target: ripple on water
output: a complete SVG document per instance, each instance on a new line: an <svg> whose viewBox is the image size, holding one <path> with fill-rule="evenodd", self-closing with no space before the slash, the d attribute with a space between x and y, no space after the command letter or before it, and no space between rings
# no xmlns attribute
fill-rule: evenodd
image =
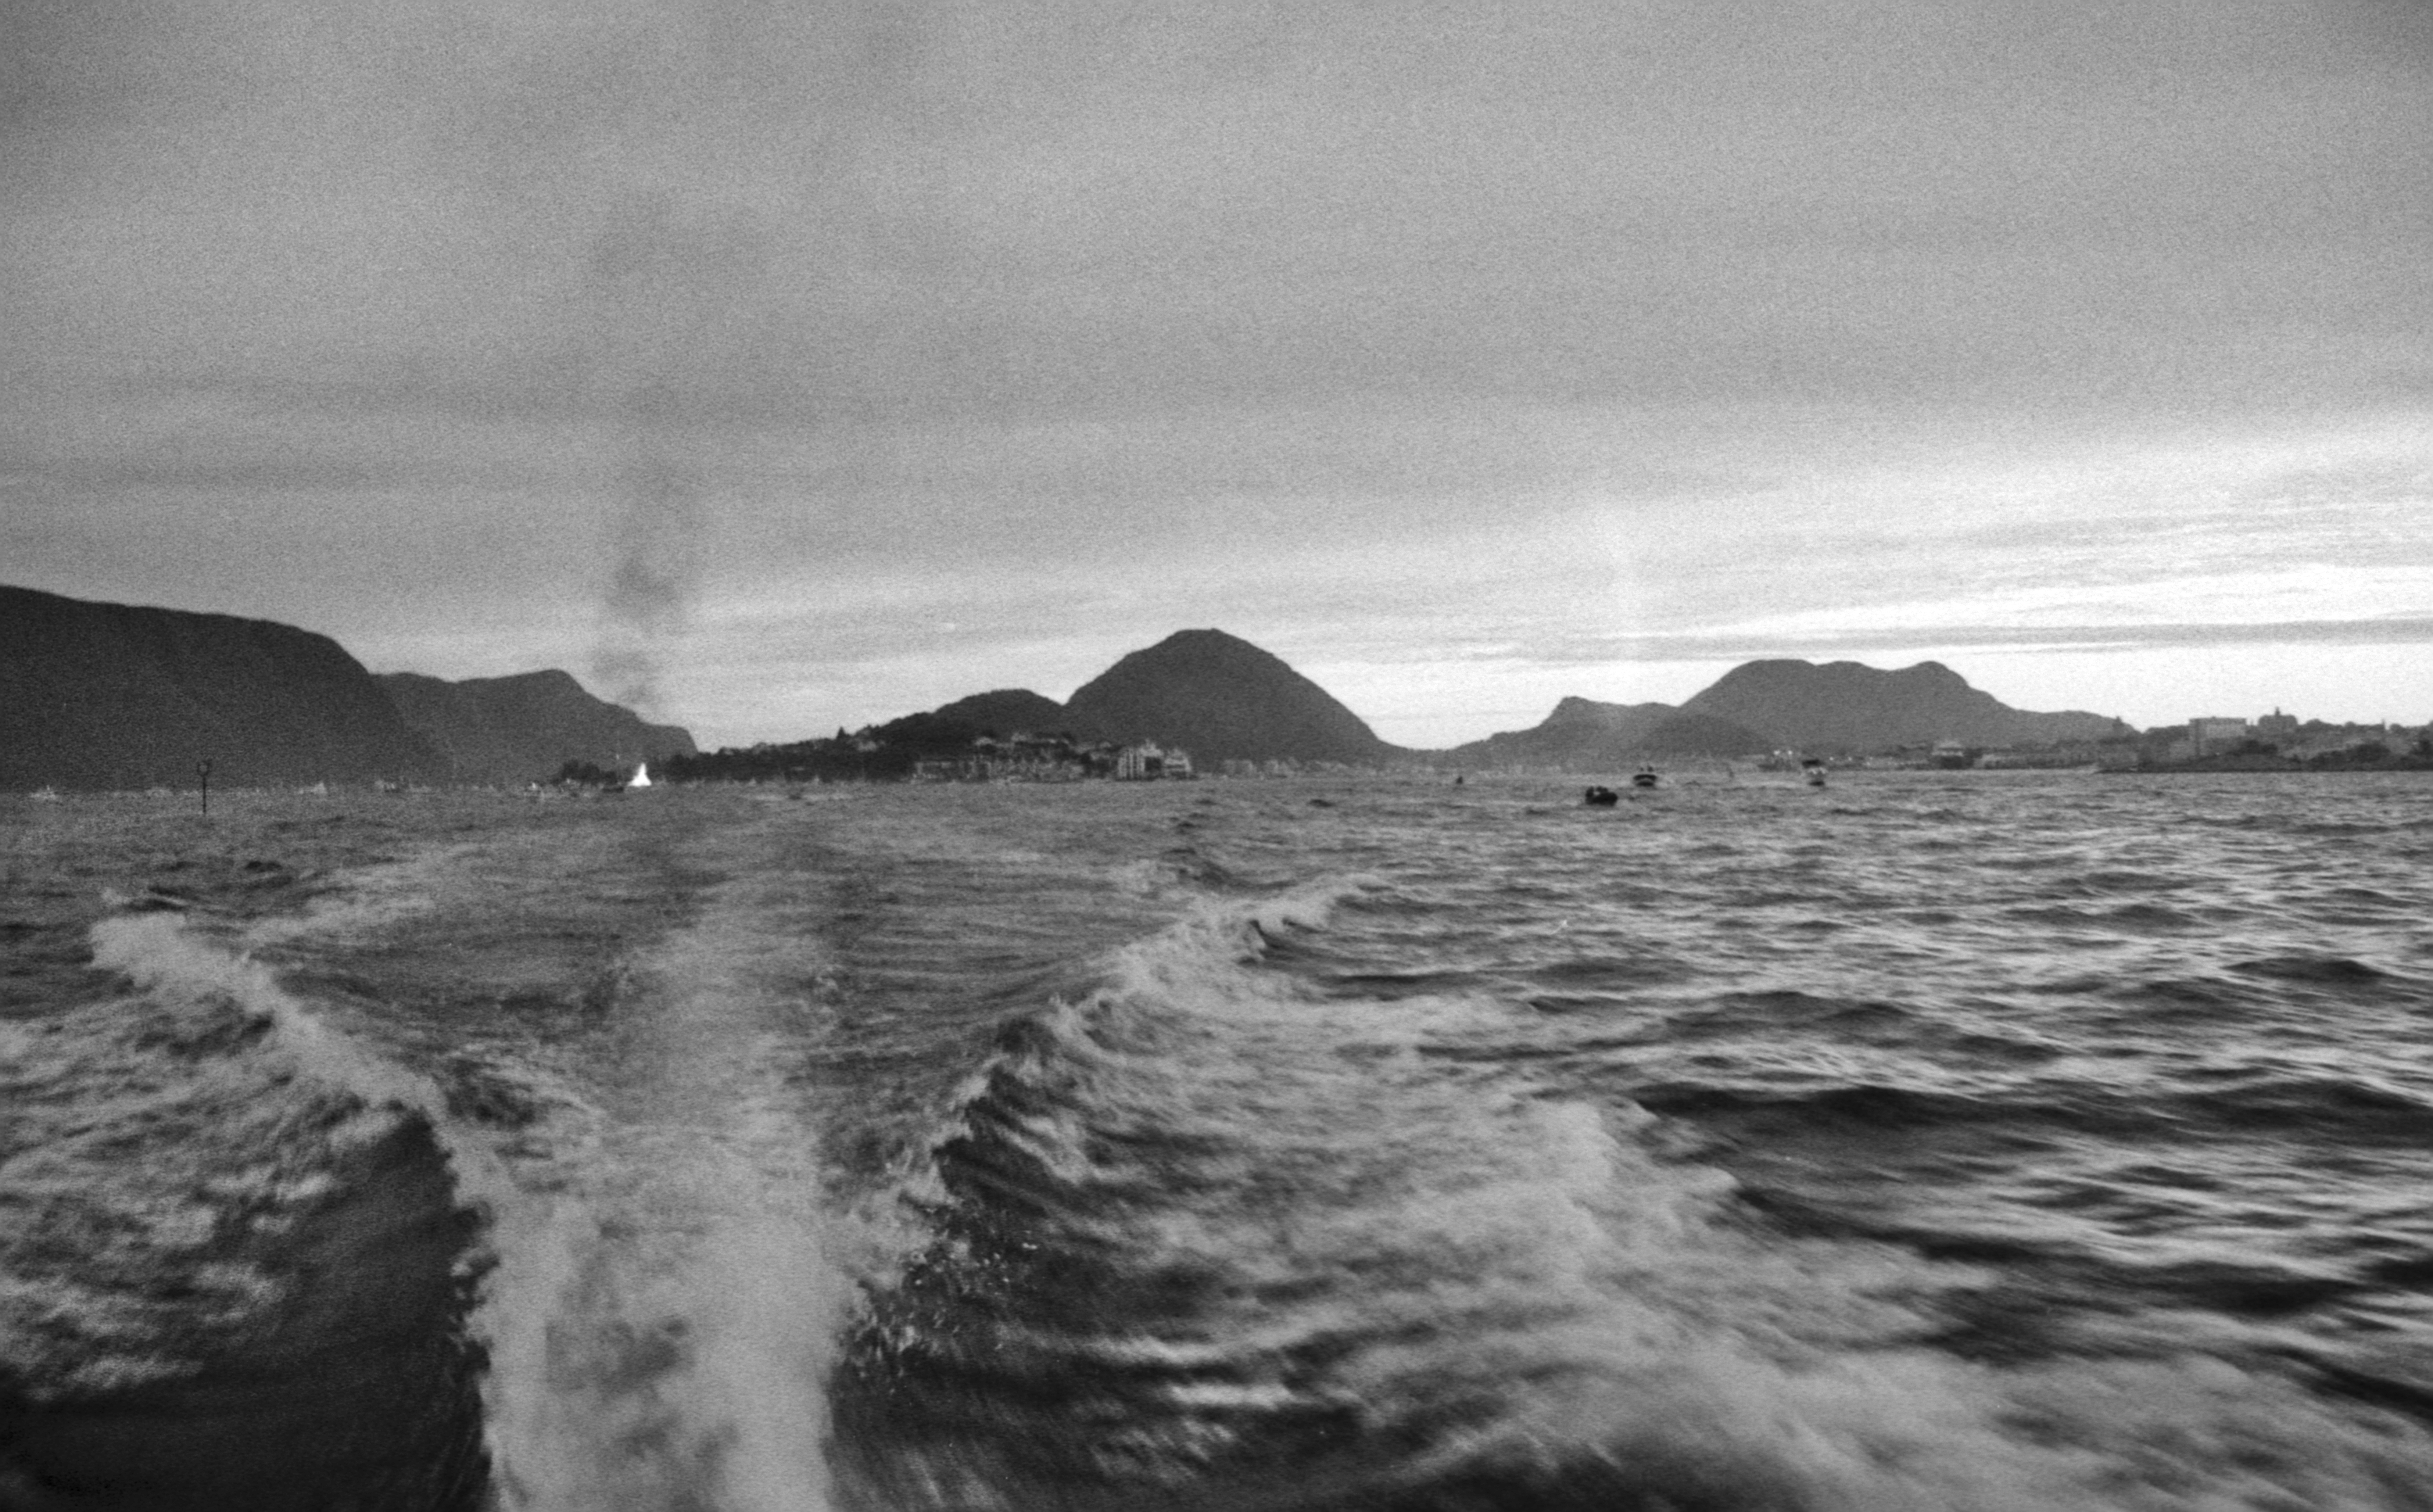
<svg viewBox="0 0 2433 1512"><path fill-rule="evenodd" d="M2398 982L2393 975L2349 957L2296 953L2265 957L2236 962L2229 969L2243 976L2281 981L2356 989L2379 989Z"/></svg>

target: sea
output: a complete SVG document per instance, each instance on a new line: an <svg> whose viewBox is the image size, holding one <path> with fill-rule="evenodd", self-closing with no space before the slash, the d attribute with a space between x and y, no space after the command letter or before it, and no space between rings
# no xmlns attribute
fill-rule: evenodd
<svg viewBox="0 0 2433 1512"><path fill-rule="evenodd" d="M1052 786L666 787L582 799L502 792L218 793L0 799L0 1507L590 1512L2313 1512L2433 1507L2433 780L2421 775L1836 772L1829 788L1717 767L1590 808L1574 777L1353 777Z"/></svg>

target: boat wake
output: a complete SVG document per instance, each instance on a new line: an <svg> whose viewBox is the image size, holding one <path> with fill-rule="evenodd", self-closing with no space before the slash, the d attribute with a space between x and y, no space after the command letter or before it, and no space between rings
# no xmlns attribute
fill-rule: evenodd
<svg viewBox="0 0 2433 1512"><path fill-rule="evenodd" d="M825 892L782 849L791 808L662 861L689 892L643 877L617 915L559 921L546 982L530 921L491 917L530 883L498 855L423 857L280 922L245 927L189 909L117 914L90 932L107 994L6 1033L8 1284L0 1307L0 1505L519 1508L538 1512L963 1512L1155 1507L1387 1512L1611 1508L1703 1512L2255 1512L2433 1505L2433 1435L2401 1393L2336 1392L2255 1340L2200 1354L2192 1332L2040 1333L1995 1268L1789 1218L1751 1200L1678 1123L1626 1096L1613 1061L1553 1067L1529 998L1472 971L1400 969L1408 888L1356 876L1285 888L1199 854L1058 871L1065 892L985 934L996 896L960 862L871 870ZM1127 943L1052 956L1042 926L1096 905ZM910 940L921 947L886 983L853 974Z"/></svg>
<svg viewBox="0 0 2433 1512"><path fill-rule="evenodd" d="M825 1382L844 1319L858 1293L836 1253L850 1227L825 1208L817 1136L784 1073L805 1032L785 1017L808 1011L801 934L772 927L769 903L748 883L714 894L700 920L639 961L621 988L616 1034L588 1059L589 1128L560 1130L545 1154L517 1163L519 1201L495 1231L500 1262L478 1317L491 1343L491 1437L506 1504L553 1512L693 1505L742 1512L802 1512L828 1507Z"/></svg>
<svg viewBox="0 0 2433 1512"><path fill-rule="evenodd" d="M122 977L119 992L39 1020L0 1074L10 1135L0 1153L9 1211L0 1244L0 1494L29 1507L238 1505L301 1510L342 1504L472 1507L484 1479L479 1349L467 1333L474 1221L456 1196L481 1178L437 1142L448 1122L436 1087L350 1045L254 965L170 911L107 917L91 930L94 964Z"/></svg>
<svg viewBox="0 0 2433 1512"><path fill-rule="evenodd" d="M1626 1101L1561 1095L1476 1052L1509 1038L1508 1006L1474 996L1347 998L1278 968L1357 895L1215 904L1108 961L1098 985L1009 1024L937 1154L936 1235L853 1335L834 1396L839 1471L855 1505L934 1508L1143 1505L1304 1508L1975 1509L2388 1507L2433 1494L2424 1432L2405 1418L2327 1402L2264 1369L2191 1357L1967 1361L1940 1347L1962 1313L1999 1305L1988 1272L1864 1241L1795 1239L1744 1204L1721 1172L1666 1153L1666 1125Z"/></svg>

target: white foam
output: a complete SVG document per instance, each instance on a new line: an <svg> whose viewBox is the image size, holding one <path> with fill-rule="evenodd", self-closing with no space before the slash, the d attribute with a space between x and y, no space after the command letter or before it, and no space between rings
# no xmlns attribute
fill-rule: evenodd
<svg viewBox="0 0 2433 1512"><path fill-rule="evenodd" d="M247 944L258 947L303 939L360 933L433 910L440 880L476 848L470 844L433 847L400 861L348 870L341 890L315 900L298 912L257 920L247 930Z"/></svg>
<svg viewBox="0 0 2433 1512"><path fill-rule="evenodd" d="M804 977L801 945L754 883L714 893L701 920L638 964L616 1009L624 1027L601 1075L604 1120L582 1148L563 1144L552 1174L568 1187L507 1230L482 1310L493 1339L492 1440L508 1505L536 1512L611 1512L689 1504L734 1512L817 1512L829 1504L825 1382L858 1289L837 1251L851 1234L821 1204L816 1146L780 1074L790 987Z"/></svg>
<svg viewBox="0 0 2433 1512"><path fill-rule="evenodd" d="M1506 1013L1494 1001L1453 994L1384 1003L1327 997L1257 964L1261 932L1322 926L1340 892L1251 906L1214 904L1107 958L1098 992L1042 1015L1046 1037L1000 1066L1039 1092L993 1113L1007 1135L1071 1190L1076 1228L1139 1252L1131 1265L1224 1277L1217 1301L1177 1334L1038 1341L1119 1368L1226 1369L1223 1381L1180 1383L1166 1393L1182 1415L1277 1408L1298 1393L1359 1403L1383 1431L1500 1402L1487 1426L1439 1446L1433 1468L1612 1464L1618 1483L1711 1504L1834 1512L2284 1512L2433 1505L2433 1448L2421 1429L2366 1409L2339 1409L2276 1376L2203 1358L1994 1368L1924 1347L1941 1294L1987 1284L1983 1272L1867 1243L1792 1240L1736 1223L1721 1209L1734 1183L1720 1169L1656 1157L1643 1111L1536 1096L1512 1067L1465 1074L1419 1052ZM1266 1364L1322 1338L1332 1361L1321 1377L1287 1387ZM1288 1213L1231 1190L1264 1176L1293 1196ZM1132 1156L1133 1131L1165 1142L1154 1156Z"/></svg>
<svg viewBox="0 0 2433 1512"><path fill-rule="evenodd" d="M825 1380L855 1289L829 1259L817 1220L799 1214L724 1211L694 1215L682 1235L636 1233L633 1213L614 1199L563 1198L502 1235L502 1264L485 1291L484 1310L492 1342L491 1443L509 1505L539 1512L604 1512L691 1504L740 1512L818 1512L828 1505ZM713 1197L694 1184L693 1201Z"/></svg>
<svg viewBox="0 0 2433 1512"><path fill-rule="evenodd" d="M43 1373L55 1384L132 1377L129 1371L187 1369L203 1335L258 1330L286 1292L283 1278L205 1257L229 1222L266 1232L292 1225L298 1210L329 1193L332 1153L395 1134L400 1116L423 1115L451 1149L458 1187L471 1201L507 1194L511 1188L477 1143L452 1136L438 1088L348 1038L282 989L268 972L197 929L189 915L158 912L104 919L89 931L94 962L129 979L137 995L82 1005L49 1022L1 1080L38 1089L52 1111L50 1135L9 1164L10 1189L71 1221L80 1205L105 1202L113 1218L96 1246L73 1264L54 1266L46 1283L61 1300L57 1317L33 1320L37 1345L79 1342L80 1356ZM174 1321L126 1287L138 1276L184 1289ZM230 1032L248 1021L264 1033Z"/></svg>
<svg viewBox="0 0 2433 1512"><path fill-rule="evenodd" d="M830 1257L806 1132L755 1094L764 1091L773 1046L755 1026L726 1022L722 1008L757 990L743 977L769 943L728 931L682 937L648 974L660 999L655 1077L670 1104L625 1136L566 1127L546 1183L573 1180L570 1194L527 1190L477 1130L453 1118L437 1085L354 1041L282 989L268 970L196 933L179 914L153 913L106 919L92 931L95 961L152 994L222 999L273 1026L267 1049L319 1083L426 1117L451 1156L462 1194L488 1213L491 1269L473 1323L491 1358L484 1387L490 1453L509 1505L539 1512L605 1512L692 1502L732 1512L817 1512L827 1505L825 1380L838 1333L858 1291ZM349 926L403 911L394 900L374 909L342 904L314 927ZM573 1097L552 1098L553 1112L581 1125L593 1111ZM672 1364L641 1358L664 1347Z"/></svg>
<svg viewBox="0 0 2433 1512"><path fill-rule="evenodd" d="M219 997L273 1024L279 1048L304 1073L327 1085L348 1091L375 1105L393 1103L422 1113L436 1124L446 1122L445 1099L431 1082L386 1062L330 1027L280 987L268 970L193 933L182 917L172 912L112 916L96 924L90 932L95 964L125 976L147 992Z"/></svg>
<svg viewBox="0 0 2433 1512"><path fill-rule="evenodd" d="M2421 1430L2353 1419L2279 1382L2213 1360L2079 1362L2006 1371L1917 1350L1848 1354L1792 1365L1755 1356L1722 1336L1673 1337L1652 1334L1611 1347L1604 1370L1567 1372L1526 1409L1438 1451L1436 1467L1608 1463L1660 1490L1697 1486L1702 1503L1837 1512L2381 1512L2423 1505L2433 1489Z"/></svg>
<svg viewBox="0 0 2433 1512"><path fill-rule="evenodd" d="M680 1170L661 1171L654 1200L690 1207L702 1232L674 1254L634 1246L614 1194L532 1192L517 1180L482 1133L453 1118L437 1085L364 1047L283 990L266 969L197 935L179 915L157 913L109 918L94 928L94 960L151 994L222 999L273 1026L265 1049L321 1084L425 1117L450 1154L461 1195L487 1214L492 1268L472 1324L491 1358L483 1385L491 1457L511 1506L555 1512L656 1507L701 1494L705 1479L719 1485L723 1512L815 1512L825 1505L823 1355L851 1288L825 1266L815 1221L808 1214L773 1215L755 1204L769 1189L735 1166L703 1155L715 1142L673 1140L692 1159ZM676 1340L687 1363L633 1389L634 1341ZM559 1110L585 1111L573 1099L556 1099ZM689 1078L711 1074L682 1062Z"/></svg>

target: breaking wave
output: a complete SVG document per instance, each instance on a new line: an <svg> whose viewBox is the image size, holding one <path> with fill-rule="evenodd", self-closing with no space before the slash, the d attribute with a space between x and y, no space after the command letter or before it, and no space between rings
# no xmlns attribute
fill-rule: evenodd
<svg viewBox="0 0 2433 1512"><path fill-rule="evenodd" d="M2028 868L1944 842L1992 799L1939 789L1942 817L1895 811L1854 781L1838 803L1730 817L1706 790L1613 825L1472 787L1459 815L1336 789L1320 820L1251 786L1221 796L915 794L818 806L668 793L646 807L570 804L468 845L458 824L401 863L344 874L273 920L191 890L93 926L90 966L43 947L66 992L0 1033L0 1505L196 1505L892 1512L1165 1507L1362 1512L2389 1509L2433 1504L2433 1378L2422 1357L2421 1144L2433 1105L2409 1035L2427 957L2406 867L2375 854L2288 920L2236 913L2267 888L2210 884L2264 848L2169 862L2169 847L1986 824L2002 845L2062 847ZM1839 878L1823 837L1863 832L1879 851Z"/></svg>
<svg viewBox="0 0 2433 1512"><path fill-rule="evenodd" d="M1097 985L1009 1024L937 1152L936 1235L854 1335L838 1391L839 1455L871 1504L921 1507L1143 1504L1297 1507L1985 1508L2377 1506L2433 1492L2422 1430L2400 1415L2335 1406L2270 1374L2195 1357L1975 1364L1935 1347L1964 1307L1987 1305L1988 1273L1886 1243L1797 1238L1770 1224L1716 1168L1665 1154L1665 1123L1624 1097L1591 1101L1467 1060L1464 1044L1499 1034L1511 1009L1478 996L1344 999L1272 968L1359 889L1338 888L1214 906L1106 962Z"/></svg>

